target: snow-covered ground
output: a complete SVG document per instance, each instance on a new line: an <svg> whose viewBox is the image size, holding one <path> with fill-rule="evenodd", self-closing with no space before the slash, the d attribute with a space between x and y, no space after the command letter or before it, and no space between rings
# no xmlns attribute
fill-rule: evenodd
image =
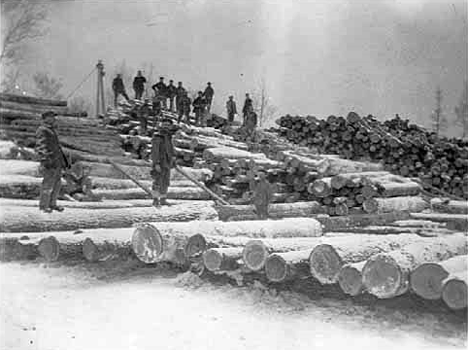
<svg viewBox="0 0 468 350"><path fill-rule="evenodd" d="M9 350L38 349L50 350L99 349L126 350L162 349L166 350L245 349L296 349L360 349L442 349L466 346L466 323L461 316L448 313L433 313L371 305L358 305L348 300L321 299L311 300L299 294L265 289L260 285L238 288L227 285L215 285L202 281L195 275L187 273L180 275L148 268L135 268L131 262L120 266L84 264L71 266L30 263L8 263L0 265L0 348Z"/></svg>

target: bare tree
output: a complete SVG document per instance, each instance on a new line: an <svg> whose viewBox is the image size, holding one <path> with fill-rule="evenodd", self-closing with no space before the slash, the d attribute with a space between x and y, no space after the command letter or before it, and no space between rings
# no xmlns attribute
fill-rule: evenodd
<svg viewBox="0 0 468 350"><path fill-rule="evenodd" d="M432 115L433 129L433 130L439 137L441 132L445 131L445 130L447 126L447 121L442 111L442 91L440 87L438 87L436 91L436 107Z"/></svg>
<svg viewBox="0 0 468 350"><path fill-rule="evenodd" d="M457 124L459 124L462 128L462 138L466 137L468 133L468 81L465 81L463 91L461 96L459 102L458 106L454 109L457 119L456 118Z"/></svg>
<svg viewBox="0 0 468 350"><path fill-rule="evenodd" d="M37 73L33 76L33 80L35 93L38 97L54 99L61 99L64 97L59 93L63 86L63 83L58 79L53 78L49 74L44 72L39 72L41 73Z"/></svg>
<svg viewBox="0 0 468 350"><path fill-rule="evenodd" d="M265 123L273 119L277 111L277 107L273 105L271 99L268 95L267 87L266 84L265 79L262 79L257 89L252 93L252 97L254 104L254 109L258 116L258 123L259 127L265 126Z"/></svg>
<svg viewBox="0 0 468 350"><path fill-rule="evenodd" d="M33 0L3 0L0 2L2 15L2 43L0 57L0 63L5 66L13 62L17 63L22 57L21 52L27 42L31 40L45 35L44 24L47 13L44 3Z"/></svg>

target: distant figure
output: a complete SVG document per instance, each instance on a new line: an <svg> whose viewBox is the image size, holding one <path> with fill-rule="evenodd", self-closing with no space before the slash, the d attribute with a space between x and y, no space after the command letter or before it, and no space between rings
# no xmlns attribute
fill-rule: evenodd
<svg viewBox="0 0 468 350"><path fill-rule="evenodd" d="M234 120L234 117L237 113L236 104L233 98L233 96L229 96L229 98L227 102L226 103L226 107L228 119L228 121L231 125Z"/></svg>
<svg viewBox="0 0 468 350"><path fill-rule="evenodd" d="M174 111L174 100L177 94L177 89L173 84L173 80L170 80L169 83L170 84L166 87L167 97L169 100L169 109L170 111Z"/></svg>
<svg viewBox="0 0 468 350"><path fill-rule="evenodd" d="M56 114L50 111L42 114L42 123L36 131L36 144L35 149L40 161L40 170L43 176L40 194L39 209L46 213L51 213L53 209L60 212L65 209L57 205L57 199L60 191L61 185L62 170L70 167L68 160L64 154L59 143L58 137L55 131Z"/></svg>
<svg viewBox="0 0 468 350"><path fill-rule="evenodd" d="M183 96L179 98L178 113L178 123L180 123L183 118L184 118L187 124L190 124L190 116L191 100L188 96L187 92L185 92Z"/></svg>
<svg viewBox="0 0 468 350"><path fill-rule="evenodd" d="M151 113L150 99L145 99L143 104L138 110L138 117L140 124L140 134L144 137L147 133L147 129L148 119Z"/></svg>
<svg viewBox="0 0 468 350"><path fill-rule="evenodd" d="M153 113L156 118L160 116L162 113L163 103L165 103L166 97L161 93L157 90L155 90L155 95L153 98Z"/></svg>
<svg viewBox="0 0 468 350"><path fill-rule="evenodd" d="M195 114L195 125L198 126L202 125L204 121L204 115L206 104L206 100L204 99L202 91L198 91L198 96L194 99L193 104L193 110Z"/></svg>
<svg viewBox="0 0 468 350"><path fill-rule="evenodd" d="M137 73L137 75L134 79L133 84L133 88L135 92L135 99L140 100L141 100L143 93L145 89L145 83L147 82L146 78L142 75L142 73L140 69Z"/></svg>
<svg viewBox="0 0 468 350"><path fill-rule="evenodd" d="M246 96L244 104L242 111L243 115L243 125L245 125L247 117L250 111L253 111L253 102L248 93L247 92L245 96Z"/></svg>
<svg viewBox="0 0 468 350"><path fill-rule="evenodd" d="M179 101L186 92L186 89L183 87L182 82L180 82L179 80L178 85L176 88L176 107L177 111L179 111L179 107L178 106L180 101Z"/></svg>
<svg viewBox="0 0 468 350"><path fill-rule="evenodd" d="M168 118L163 118L159 126L155 131L152 138L152 147L151 151L152 167L151 174L153 178L153 205L157 207L161 205L168 205L167 200L167 193L170 183L170 173L175 164L174 159L175 154L172 142L172 136L175 130L172 120Z"/></svg>
<svg viewBox="0 0 468 350"><path fill-rule="evenodd" d="M125 90L125 87L123 81L121 77L121 74L117 74L116 79L115 77L112 84L112 88L114 93L114 107L117 107L117 99L119 94L122 94L124 98L129 102L129 98Z"/></svg>
<svg viewBox="0 0 468 350"><path fill-rule="evenodd" d="M206 87L203 93L203 97L205 98L206 102L206 111L210 114L212 102L214 94L214 91L212 87L211 86L211 82L208 82Z"/></svg>
<svg viewBox="0 0 468 350"><path fill-rule="evenodd" d="M252 200L255 207L256 213L259 219L263 220L269 218L269 206L272 199L272 189L271 185L267 179L265 172L261 172L257 175L259 176L259 180L255 187L253 196Z"/></svg>
<svg viewBox="0 0 468 350"><path fill-rule="evenodd" d="M246 129L251 133L256 129L258 121L257 114L253 111L248 112L248 113L246 117L245 124Z"/></svg>
<svg viewBox="0 0 468 350"><path fill-rule="evenodd" d="M167 98L167 90L166 92L167 87L164 82L164 77L160 77L160 81L152 86L153 91L154 89L155 94L158 93L161 97L163 96ZM166 102L163 103L165 104L161 107L167 108Z"/></svg>

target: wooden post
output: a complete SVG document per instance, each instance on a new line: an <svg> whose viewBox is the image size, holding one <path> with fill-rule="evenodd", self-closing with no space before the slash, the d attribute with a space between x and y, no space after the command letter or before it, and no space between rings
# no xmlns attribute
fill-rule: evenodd
<svg viewBox="0 0 468 350"><path fill-rule="evenodd" d="M96 119L100 115L105 115L105 107L104 92L104 88L103 79L105 74L104 70L104 66L101 60L99 60L96 66L97 70L97 87L96 108Z"/></svg>

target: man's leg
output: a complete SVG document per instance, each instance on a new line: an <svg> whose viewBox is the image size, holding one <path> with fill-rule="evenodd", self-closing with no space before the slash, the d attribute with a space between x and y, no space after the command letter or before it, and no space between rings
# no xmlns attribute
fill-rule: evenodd
<svg viewBox="0 0 468 350"><path fill-rule="evenodd" d="M170 185L170 171L171 171L169 167L165 168L161 168L161 187L160 191L161 195L161 204L163 205L167 205L167 195L168 189Z"/></svg>
<svg viewBox="0 0 468 350"><path fill-rule="evenodd" d="M117 107L118 93L119 92L114 91L114 105L115 109Z"/></svg>
<svg viewBox="0 0 468 350"><path fill-rule="evenodd" d="M63 208L57 206L57 199L60 191L61 185L61 175L62 169L60 168L56 168L58 169L54 169L54 173L53 174L54 180L52 189L50 197L49 208L54 209L59 211L63 211Z"/></svg>
<svg viewBox="0 0 468 350"><path fill-rule="evenodd" d="M153 168L153 175L152 173L153 181L152 185L153 195L153 206L159 206L160 204L160 182L161 174L156 172L155 171Z"/></svg>
<svg viewBox="0 0 468 350"><path fill-rule="evenodd" d="M170 97L169 102L170 100L170 111L173 111L174 105L174 97Z"/></svg>
<svg viewBox="0 0 468 350"><path fill-rule="evenodd" d="M41 170L43 177L40 193L39 208L41 210L50 210L50 200L52 193L54 185L54 169L47 169L41 166Z"/></svg>
<svg viewBox="0 0 468 350"><path fill-rule="evenodd" d="M128 102L130 100L125 90L121 92L121 93Z"/></svg>

